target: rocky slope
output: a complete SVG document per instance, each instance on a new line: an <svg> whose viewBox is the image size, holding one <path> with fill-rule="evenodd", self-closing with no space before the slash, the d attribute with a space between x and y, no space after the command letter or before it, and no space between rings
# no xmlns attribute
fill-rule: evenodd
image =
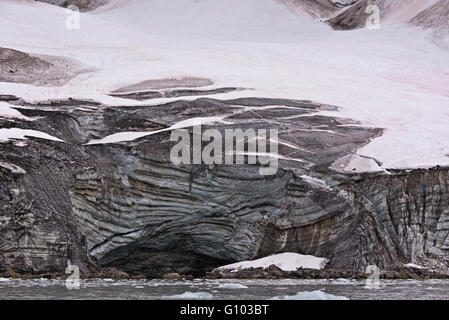
<svg viewBox="0 0 449 320"><path fill-rule="evenodd" d="M85 11L89 11L97 8L107 3L109 1L105 0L36 0L38 1L50 4L56 5L67 8L68 7L72 5L78 7L82 12Z"/></svg>
<svg viewBox="0 0 449 320"><path fill-rule="evenodd" d="M393 21L410 24L427 28L442 29L447 29L449 1L445 0L404 0L400 1L392 0L359 0L352 5L344 9L334 17L333 17L326 22L336 30L350 30L364 27L367 19L373 12L365 12L369 5L376 5L379 9L381 23Z"/></svg>
<svg viewBox="0 0 449 320"><path fill-rule="evenodd" d="M0 47L0 82L24 83L39 86L58 86L66 84L70 80L80 74L88 71L92 71L73 60L68 58L42 55L34 55L12 49Z"/></svg>
<svg viewBox="0 0 449 320"><path fill-rule="evenodd" d="M445 0L440 0L430 7L416 15L410 22L415 25L420 26L427 28L433 28L438 30L447 32L449 29L449 1Z"/></svg>
<svg viewBox="0 0 449 320"><path fill-rule="evenodd" d="M448 267L449 171L444 168L409 171L382 171L369 174L344 174L329 170L330 165L340 162L372 138L380 134L380 130L361 127L351 121L315 115L316 111L335 108L306 101L247 98L230 101L202 99L153 106L110 108L87 101L54 101L48 104L30 105L20 100L10 101L26 117L35 121L0 118L2 128L18 127L43 131L66 142L59 142L42 139L10 140L0 144L1 180L0 266L25 273L63 272L68 260L80 266L84 272L96 270L96 266L112 266L127 273L159 276L171 272L199 275L223 264L260 257L279 252L296 252L329 258L330 269L361 271L368 265L375 264L384 270L410 262L424 265L445 273ZM261 176L257 165L173 165L169 158L171 146L169 131L122 143L85 145L90 141L117 131L138 130L150 131L167 127L176 122L203 115L225 115L226 122L206 125L221 130L234 127L279 128L279 152L283 156L276 175Z"/></svg>
<svg viewBox="0 0 449 320"><path fill-rule="evenodd" d="M284 4L293 10L300 12L305 12L309 13L312 17L320 19L322 18L326 18L330 16L338 10L339 6L335 3L328 0L276 0Z"/></svg>

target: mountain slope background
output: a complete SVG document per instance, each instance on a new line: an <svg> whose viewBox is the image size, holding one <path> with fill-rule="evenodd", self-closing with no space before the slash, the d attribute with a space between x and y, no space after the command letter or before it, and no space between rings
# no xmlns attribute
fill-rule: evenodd
<svg viewBox="0 0 449 320"><path fill-rule="evenodd" d="M424 3L414 1L414 6L399 5L394 1L382 0L386 10L406 19L392 18L381 22L381 30L360 29L348 32L334 31L324 23L310 17L304 8L299 15L280 2L269 0L190 1L134 0L115 2L113 8L81 14L81 29L68 31L65 24L68 15L65 9L32 1L19 1L5 0L0 3L1 13L0 46L28 53L64 57L76 60L95 71L75 77L67 85L45 89L34 86L0 84L0 90L31 100L71 97L83 99L88 98L109 104L130 104L134 102L109 95L117 89L152 79L177 78L186 77L208 79L213 83L207 90L227 87L251 89L251 94L278 98L306 99L339 106L337 115L350 118L375 127L386 128L385 133L357 152L376 159L386 167L409 167L449 164L448 150L439 142L449 137L446 129L447 113L448 51L431 37L433 30L415 27L406 22L423 12L421 19L445 12L438 7L432 10L431 1ZM247 90L218 94L217 97L235 98L249 95ZM358 8L363 1L342 9L344 14ZM174 97L152 102L172 101Z"/></svg>
<svg viewBox="0 0 449 320"><path fill-rule="evenodd" d="M77 6L80 10L81 11L88 11L93 10L99 7L108 3L108 0L36 0L38 1L67 8L71 5Z"/></svg>
<svg viewBox="0 0 449 320"><path fill-rule="evenodd" d="M449 19L448 12L449 1L445 0L403 0L399 1L391 0L360 0L344 9L339 14L327 21L334 29L343 30L347 30L359 28L363 28L367 19L371 13L366 13L366 8L370 5L377 5L380 10L380 14L382 22L410 23L418 26L440 28L445 28Z"/></svg>
<svg viewBox="0 0 449 320"><path fill-rule="evenodd" d="M366 19L370 15L364 11L370 5L376 5L380 8L381 17L385 19L411 23L426 27L447 28L449 17L449 2L446 0L404 0L400 1L392 0L274 0L285 5L300 14L309 13L313 18L325 20L330 19L328 23L336 29L344 30L364 27ZM130 0L35 0L42 2L63 7L67 7L71 5L76 5L82 11L88 11L96 9L107 4L123 4Z"/></svg>

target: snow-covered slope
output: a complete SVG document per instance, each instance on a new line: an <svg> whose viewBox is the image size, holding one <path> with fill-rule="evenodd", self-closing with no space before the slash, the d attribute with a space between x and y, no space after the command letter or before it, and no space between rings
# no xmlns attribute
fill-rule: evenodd
<svg viewBox="0 0 449 320"><path fill-rule="evenodd" d="M122 2L120 7L116 10L111 10L102 14L102 18L111 22L120 21L121 25L130 28L134 28L146 35L169 37L177 41L184 38L200 40L213 40L259 42L283 42L302 41L305 32L319 32L327 28L314 21L307 15L303 15L299 18L285 6L273 0L229 0L225 2L217 0L198 1L188 0L174 0L170 1L160 0L145 1L139 0L129 0ZM297 27L303 28L300 32Z"/></svg>
<svg viewBox="0 0 449 320"><path fill-rule="evenodd" d="M108 96L114 90L148 80L186 77L208 79L214 83L204 88L237 87L251 89L219 94L215 98L231 98L252 96L280 98L305 99L338 106L339 112L325 112L329 115L351 118L366 126L385 128L385 133L358 151L364 157L373 158L385 168L424 167L449 164L449 131L447 127L449 120L449 52L434 43L426 30L414 28L402 22L428 9L435 1L427 1L422 5L415 2L391 10L397 17L375 31L363 29L349 32L339 32L305 14L297 14L285 5L273 0L151 0L114 1L113 9L81 14L79 31L66 29L65 21L70 15L63 8L27 0L1 0L0 5L0 47L8 47L25 52L74 58L98 71L80 75L63 86L44 88L23 84L0 83L0 93L13 94L31 101L53 98L90 98L111 105L150 104ZM177 98L151 99L152 104L173 100ZM361 164L359 171L367 169Z"/></svg>

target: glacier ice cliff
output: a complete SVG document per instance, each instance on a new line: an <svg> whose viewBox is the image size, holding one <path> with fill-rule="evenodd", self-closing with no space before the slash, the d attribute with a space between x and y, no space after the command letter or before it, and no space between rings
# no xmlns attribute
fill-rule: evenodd
<svg viewBox="0 0 449 320"><path fill-rule="evenodd" d="M61 142L29 137L25 140L11 139L0 143L0 232L0 269L10 268L22 273L64 272L68 259L86 273L105 267L112 267L129 273L159 276L171 272L200 275L220 265L267 256L274 253L289 252L320 256L330 260L327 268L360 271L373 264L385 270L407 263L416 263L444 273L448 270L449 230L449 169L440 167L411 170L373 170L367 174L351 168L348 159L362 146L382 133L381 129L364 127L350 120L319 115L318 111L333 111L336 107L308 101L254 98L223 100L203 98L148 106L108 107L92 101L68 100L31 104L10 96L3 97L31 121L0 117L0 127L39 130L65 141ZM170 162L170 132L166 131L127 142L87 145L91 141L119 132L160 130L180 121L205 116L224 116L225 122L206 124L203 128L277 128L279 132L279 170L272 176L261 176L257 165L175 165ZM339 164L347 165L345 170L337 170Z"/></svg>

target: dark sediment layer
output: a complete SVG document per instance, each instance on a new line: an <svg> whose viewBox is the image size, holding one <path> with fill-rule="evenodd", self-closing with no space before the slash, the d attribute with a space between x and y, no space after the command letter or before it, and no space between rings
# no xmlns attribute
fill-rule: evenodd
<svg viewBox="0 0 449 320"><path fill-rule="evenodd" d="M195 88L209 86L214 84L212 80L204 78L186 77L182 78L173 78L151 79L140 82L116 89L111 93L125 93L146 91L153 90L163 90L181 88Z"/></svg>
<svg viewBox="0 0 449 320"><path fill-rule="evenodd" d="M0 94L0 101L15 101L19 100L19 98L13 95L4 95Z"/></svg>

